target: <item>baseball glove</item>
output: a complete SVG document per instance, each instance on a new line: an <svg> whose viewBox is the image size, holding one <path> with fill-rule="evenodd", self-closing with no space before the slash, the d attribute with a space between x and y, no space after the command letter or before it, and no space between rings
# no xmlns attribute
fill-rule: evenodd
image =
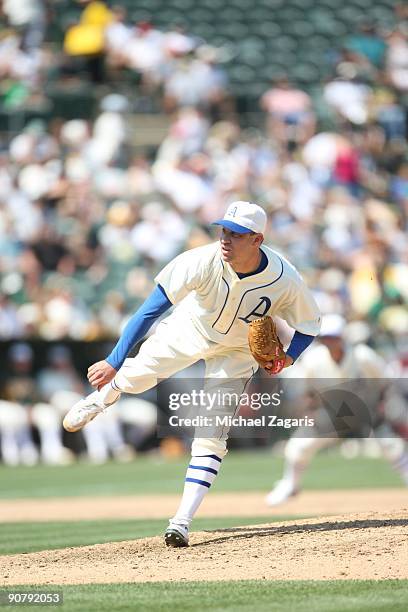
<svg viewBox="0 0 408 612"><path fill-rule="evenodd" d="M270 316L265 316L253 321L249 324L248 339L250 351L258 364L272 374L277 374L282 370L285 364L285 353L281 342L277 334L276 326L273 320Z"/></svg>

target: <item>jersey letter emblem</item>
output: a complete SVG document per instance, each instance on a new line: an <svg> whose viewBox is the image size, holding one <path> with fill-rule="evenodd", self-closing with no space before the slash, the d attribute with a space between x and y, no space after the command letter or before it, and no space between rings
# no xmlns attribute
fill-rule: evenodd
<svg viewBox="0 0 408 612"><path fill-rule="evenodd" d="M257 318L261 318L265 316L271 307L271 301L268 297L262 296L258 305L245 317L240 317L238 318L249 324L252 320L251 317Z"/></svg>

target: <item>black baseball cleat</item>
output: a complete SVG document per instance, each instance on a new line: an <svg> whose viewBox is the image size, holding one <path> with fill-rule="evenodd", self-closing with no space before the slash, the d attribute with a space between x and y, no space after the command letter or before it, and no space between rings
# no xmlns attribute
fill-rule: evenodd
<svg viewBox="0 0 408 612"><path fill-rule="evenodd" d="M175 524L169 526L166 530L165 535L165 542L168 547L178 548L181 547L187 547L189 540L188 528L184 526L180 525L173 525Z"/></svg>

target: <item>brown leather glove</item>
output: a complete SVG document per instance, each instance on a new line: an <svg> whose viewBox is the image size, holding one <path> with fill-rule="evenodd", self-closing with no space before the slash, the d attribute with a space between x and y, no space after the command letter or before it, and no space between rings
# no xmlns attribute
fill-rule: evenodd
<svg viewBox="0 0 408 612"><path fill-rule="evenodd" d="M277 334L276 326L273 320L269 315L255 320L249 324L248 337L249 347L253 356L260 366L264 368L269 372L275 374L279 373L284 368L286 356L281 342Z"/></svg>

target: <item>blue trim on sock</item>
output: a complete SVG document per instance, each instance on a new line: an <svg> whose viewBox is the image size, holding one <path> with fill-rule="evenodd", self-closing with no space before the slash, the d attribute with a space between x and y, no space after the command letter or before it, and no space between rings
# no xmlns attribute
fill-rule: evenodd
<svg viewBox="0 0 408 612"><path fill-rule="evenodd" d="M218 456L212 454L210 455L197 456L195 454L194 457L207 457L212 458L217 461L221 463L222 461L223 460L218 457Z"/></svg>
<svg viewBox="0 0 408 612"><path fill-rule="evenodd" d="M209 467L199 466L195 466L190 464L188 467L188 469L193 469L202 470L213 474L216 475L218 474L218 471L214 469Z"/></svg>
<svg viewBox="0 0 408 612"><path fill-rule="evenodd" d="M185 482L190 482L194 483L199 484L208 488L210 488L211 484L211 483L197 479L191 478L185 478Z"/></svg>

